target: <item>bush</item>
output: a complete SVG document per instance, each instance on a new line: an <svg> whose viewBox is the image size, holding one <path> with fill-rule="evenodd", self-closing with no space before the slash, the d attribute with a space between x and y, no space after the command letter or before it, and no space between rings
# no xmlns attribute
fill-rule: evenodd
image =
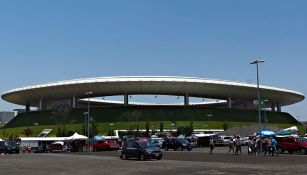
<svg viewBox="0 0 307 175"><path fill-rule="evenodd" d="M229 127L229 125L226 121L222 126L222 127L224 131L228 129Z"/></svg>
<svg viewBox="0 0 307 175"><path fill-rule="evenodd" d="M33 134L33 130L30 128L25 128L24 131L24 135L28 137L32 135Z"/></svg>

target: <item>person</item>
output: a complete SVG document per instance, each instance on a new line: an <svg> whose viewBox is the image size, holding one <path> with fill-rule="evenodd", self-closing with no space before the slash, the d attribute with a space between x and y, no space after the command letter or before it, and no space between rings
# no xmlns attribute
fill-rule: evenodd
<svg viewBox="0 0 307 175"><path fill-rule="evenodd" d="M253 152L255 156L257 156L260 145L260 138L255 138L254 141L254 147Z"/></svg>
<svg viewBox="0 0 307 175"><path fill-rule="evenodd" d="M212 137L211 137L209 141L210 150L210 154L214 153L212 152L214 148L214 141Z"/></svg>
<svg viewBox="0 0 307 175"><path fill-rule="evenodd" d="M232 137L229 142L229 147L228 154L231 150L234 155L234 140Z"/></svg>
<svg viewBox="0 0 307 175"><path fill-rule="evenodd" d="M277 142L273 136L271 143L272 149L272 155L273 157L276 151L276 155L278 155L277 148L276 150L277 146Z"/></svg>
<svg viewBox="0 0 307 175"><path fill-rule="evenodd" d="M269 139L267 138L265 138L263 142L264 154L264 155L269 154L269 149L268 145L269 143Z"/></svg>
<svg viewBox="0 0 307 175"><path fill-rule="evenodd" d="M238 155L240 151L240 155L241 153L241 147L240 136L237 136L236 139L235 143L236 149L235 154Z"/></svg>
<svg viewBox="0 0 307 175"><path fill-rule="evenodd" d="M249 156L251 154L253 154L254 144L254 140L250 135L248 143L248 152Z"/></svg>

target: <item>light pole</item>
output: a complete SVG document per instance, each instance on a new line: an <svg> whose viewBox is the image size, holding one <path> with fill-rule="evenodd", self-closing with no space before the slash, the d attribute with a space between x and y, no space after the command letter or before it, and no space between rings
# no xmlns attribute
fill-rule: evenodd
<svg viewBox="0 0 307 175"><path fill-rule="evenodd" d="M113 129L113 125L115 124L111 123L109 124L111 128L111 134L110 132L111 136L113 136L114 132Z"/></svg>
<svg viewBox="0 0 307 175"><path fill-rule="evenodd" d="M88 112L84 112L83 115L84 113L84 135L87 135L87 118Z"/></svg>
<svg viewBox="0 0 307 175"><path fill-rule="evenodd" d="M249 64L256 64L257 74L257 90L258 106L258 115L259 129L259 133L261 130L261 108L260 99L261 99L260 95L259 80L259 73L258 64L262 63L265 61L263 60L256 60L254 61L253 61ZM262 149L261 136L260 137L260 153L262 153Z"/></svg>
<svg viewBox="0 0 307 175"><path fill-rule="evenodd" d="M90 143L89 132L90 128L89 127L90 113L90 95L94 93L92 92L86 92L85 95L87 95L88 99L88 103L87 116L87 130L88 144L87 143L88 147L88 150L86 151L90 152Z"/></svg>
<svg viewBox="0 0 307 175"><path fill-rule="evenodd" d="M171 123L171 127L172 125L171 129L171 133L172 135L172 130L173 130L176 124L175 123Z"/></svg>

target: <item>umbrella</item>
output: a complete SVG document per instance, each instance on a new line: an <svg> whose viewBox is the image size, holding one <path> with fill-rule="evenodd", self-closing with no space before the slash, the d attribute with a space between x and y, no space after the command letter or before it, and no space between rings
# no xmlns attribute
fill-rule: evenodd
<svg viewBox="0 0 307 175"><path fill-rule="evenodd" d="M263 130L261 131L256 134L263 136L275 136L276 135L275 132L268 130Z"/></svg>
<svg viewBox="0 0 307 175"><path fill-rule="evenodd" d="M106 139L102 136L95 136L94 135L93 140L104 140Z"/></svg>

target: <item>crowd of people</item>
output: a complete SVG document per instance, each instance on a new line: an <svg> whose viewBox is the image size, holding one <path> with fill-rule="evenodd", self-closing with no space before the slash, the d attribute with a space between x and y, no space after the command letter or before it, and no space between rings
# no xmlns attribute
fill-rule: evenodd
<svg viewBox="0 0 307 175"><path fill-rule="evenodd" d="M275 138L273 137L262 137L262 138L259 136L250 136L248 140L247 147L248 145L248 154L257 156L259 154L267 155L271 155L273 156L278 155L277 148L277 142ZM241 143L240 136L238 135L234 135L229 141L229 149L227 153L231 153L235 155L239 155L242 154ZM209 153L212 154L213 152L214 147L215 145L214 140L211 136L209 143L210 151Z"/></svg>
<svg viewBox="0 0 307 175"><path fill-rule="evenodd" d="M265 137L261 139L260 137L252 136L249 138L248 147L248 154L256 155L260 153L260 150L262 150L261 154L266 155L270 155L275 156L273 155L278 155L277 148L277 142L275 138L273 137Z"/></svg>

